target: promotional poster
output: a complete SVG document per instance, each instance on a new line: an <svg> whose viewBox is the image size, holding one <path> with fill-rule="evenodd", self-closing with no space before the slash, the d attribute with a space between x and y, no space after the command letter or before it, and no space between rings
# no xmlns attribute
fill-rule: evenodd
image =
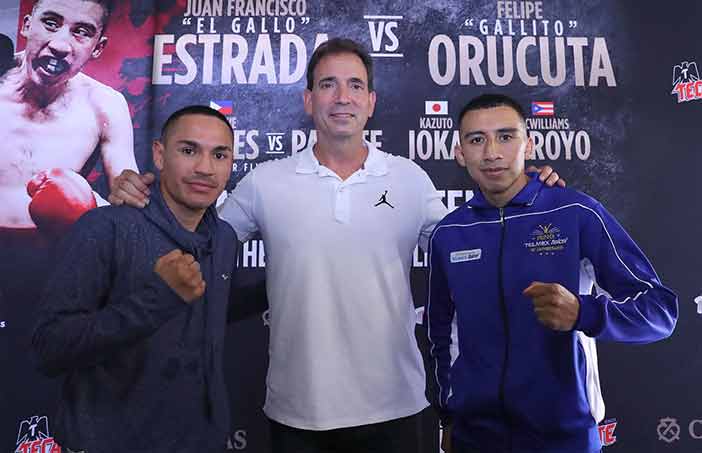
<svg viewBox="0 0 702 453"><path fill-rule="evenodd" d="M679 296L679 320L671 338L649 345L597 342L598 358L606 415L599 427L604 452L690 452L702 450L702 397L695 391L702 369L699 349L702 321L702 250L699 170L702 166L702 49L699 36L702 7L696 2L617 1L387 0L352 2L328 0L118 0L101 17L103 32L82 26L72 30L76 44L71 49L49 48L53 31L70 18L40 15L52 2L81 4L92 0L3 0L0 10L0 33L5 35L0 64L0 135L4 150L0 155L0 350L3 366L0 381L0 452L59 453L62 448L53 441L52 418L62 381L40 375L30 348L37 307L55 260L55 246L84 212L106 204L112 182L124 170L153 171L151 145L169 114L189 104L207 105L225 115L234 129L236 153L228 191L261 162L294 156L316 139L315 127L303 107L307 62L317 46L333 37L347 37L362 43L373 58L377 104L364 138L383 151L410 159L427 172L450 211L468 201L476 187L453 154L459 139L458 113L468 100L482 93L504 93L518 100L527 113L526 125L534 146L526 165L552 166L570 187L596 197L619 221L650 259L662 282ZM269 452L269 424L263 412L268 358L268 313L229 325L224 361L233 421L226 450L259 453ZM426 300L427 253L418 247L413 256L412 289L418 316L417 343L427 359L426 329L419 323ZM266 266L264 242L254 239L243 244L238 264L242 280L262 280ZM431 412L421 420L422 452L439 453L438 418ZM18 90L26 77L34 81L34 91Z"/></svg>

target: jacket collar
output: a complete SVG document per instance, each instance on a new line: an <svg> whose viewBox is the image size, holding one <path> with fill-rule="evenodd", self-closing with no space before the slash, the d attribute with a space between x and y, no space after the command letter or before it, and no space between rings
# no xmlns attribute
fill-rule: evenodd
<svg viewBox="0 0 702 453"><path fill-rule="evenodd" d="M160 181L158 177L154 184L156 189L151 191L150 202L142 211L145 216L175 242L186 251L197 256L199 252L211 254L213 235L216 230L217 214L214 205L209 206L205 212L195 232L191 232L182 226L166 203L160 188Z"/></svg>
<svg viewBox="0 0 702 453"><path fill-rule="evenodd" d="M538 173L528 173L529 179L527 185L508 202L506 206L532 206L539 195L541 190L545 185L538 178ZM473 208L495 208L484 196L479 189L474 192L474 196L466 203Z"/></svg>

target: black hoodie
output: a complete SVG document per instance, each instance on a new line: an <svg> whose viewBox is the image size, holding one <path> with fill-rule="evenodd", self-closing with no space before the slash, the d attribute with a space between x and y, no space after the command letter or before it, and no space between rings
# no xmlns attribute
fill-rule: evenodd
<svg viewBox="0 0 702 453"><path fill-rule="evenodd" d="M222 451L230 423L222 362L227 310L239 243L232 228L218 217L213 207L208 208L196 231L190 232L181 226L165 203L160 192L156 189L147 208L107 207L91 210L77 222L62 244L60 259L42 298L41 311L32 342L42 371L49 376L61 375L65 377L56 416L52 423L55 437L59 444L74 450L84 449L89 453L133 452L158 453ZM185 303L153 270L156 259L175 248L191 254L199 261L206 286L205 296L189 304Z"/></svg>

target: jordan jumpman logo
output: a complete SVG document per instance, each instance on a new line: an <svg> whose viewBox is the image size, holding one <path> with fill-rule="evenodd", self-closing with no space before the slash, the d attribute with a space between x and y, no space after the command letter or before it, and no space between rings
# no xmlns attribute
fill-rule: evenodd
<svg viewBox="0 0 702 453"><path fill-rule="evenodd" d="M380 205L385 204L389 206L394 209L394 206L393 206L388 202L386 198L387 196L388 190L385 190L383 194L381 196L379 200L374 206L375 207L379 206Z"/></svg>

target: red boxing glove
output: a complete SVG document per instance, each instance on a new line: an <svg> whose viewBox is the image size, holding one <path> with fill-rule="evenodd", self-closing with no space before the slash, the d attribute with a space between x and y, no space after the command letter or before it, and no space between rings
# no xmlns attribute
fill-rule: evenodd
<svg viewBox="0 0 702 453"><path fill-rule="evenodd" d="M85 212L97 206L91 187L85 179L73 170L60 168L38 172L27 184L27 192L32 199L29 205L29 213L34 223L43 231L53 233L63 233Z"/></svg>

